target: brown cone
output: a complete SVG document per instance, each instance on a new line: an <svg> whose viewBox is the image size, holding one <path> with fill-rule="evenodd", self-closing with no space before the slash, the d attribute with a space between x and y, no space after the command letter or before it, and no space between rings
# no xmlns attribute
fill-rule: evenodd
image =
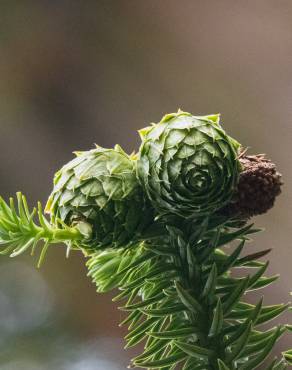
<svg viewBox="0 0 292 370"><path fill-rule="evenodd" d="M283 184L281 180L281 174L276 169L275 164L266 158L264 154L257 155L241 155L240 160L243 169L240 175L239 181L235 195L231 202L222 210L223 214L230 216L237 216L240 218L249 218L256 215L263 214L273 207L275 199L281 192L281 185Z"/></svg>

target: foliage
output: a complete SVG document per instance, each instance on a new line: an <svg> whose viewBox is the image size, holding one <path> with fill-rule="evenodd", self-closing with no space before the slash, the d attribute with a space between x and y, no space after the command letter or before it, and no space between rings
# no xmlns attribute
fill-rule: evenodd
<svg viewBox="0 0 292 370"><path fill-rule="evenodd" d="M50 224L43 215L42 207L39 201L37 209L29 210L26 199L20 192L17 195L17 207L16 209L14 199L10 198L9 205L0 197L0 245L3 249L0 253L5 254L9 253L11 257L17 256L31 248L31 254L33 254L37 246L43 241L44 243L38 265L40 266L49 245L53 243L67 242L69 247L76 246L83 240L90 239L91 231L86 224L79 224L78 227L72 228L62 223L62 228L57 228ZM37 216L38 225L34 220Z"/></svg>
<svg viewBox="0 0 292 370"><path fill-rule="evenodd" d="M269 263L258 260L270 251L266 250L241 257L241 253L251 234L258 231L252 224L240 228L229 226L231 221L213 224L207 218L202 226L203 234L193 232L193 227L176 228L170 225L168 238L161 241L140 244L135 248L106 251L92 255L87 263L89 273L97 287L99 293L119 286L120 294L113 300L125 302L120 308L128 314L121 324L129 327L129 333L126 337L127 349L144 341L144 351L132 360L132 366L150 369L176 369L179 363L183 369L231 369L252 370L258 368L269 355L274 345L288 328L283 324L264 331L261 326L277 317L288 308L288 304L264 305L263 296L255 306L245 302L245 295L251 291L262 289L276 280L278 276L267 277L263 275ZM285 359L268 361L267 369L285 369L292 351L285 353ZM228 250L228 243L237 240L238 244L233 251ZM247 271L241 278L233 273L237 270Z"/></svg>
<svg viewBox="0 0 292 370"><path fill-rule="evenodd" d="M77 153L77 157L56 173L54 188L46 208L52 218L49 222L43 215L42 207L29 211L25 197L18 192L16 209L12 197L9 204L0 198L0 244L3 248L1 253L16 256L29 249L33 252L38 244L44 241L40 259L42 261L48 246L53 243L63 242L71 249L81 249L87 257L88 274L96 285L98 293L118 288L120 293L113 299L122 303L120 309L128 314L120 325L127 325L129 330L126 347L132 347L144 342L144 351L132 360L131 366L148 369L219 370L255 370L264 363L267 370L282 370L292 364L292 353L289 349L279 358L270 359L272 348L285 332L291 332L291 325L279 325L266 330L261 327L280 315L289 308L287 304L266 305L262 296L255 305L247 302L245 296L251 291L259 290L274 282L279 276L264 276L269 263L260 261L270 250L242 255L251 234L259 231L245 219L223 212L222 208L229 205L237 188L242 170L240 160L240 144L226 134L219 124L219 116L196 117L180 111L166 116L161 122L141 131L142 143L139 155L128 156L118 145L113 149L96 148L90 151Z"/></svg>

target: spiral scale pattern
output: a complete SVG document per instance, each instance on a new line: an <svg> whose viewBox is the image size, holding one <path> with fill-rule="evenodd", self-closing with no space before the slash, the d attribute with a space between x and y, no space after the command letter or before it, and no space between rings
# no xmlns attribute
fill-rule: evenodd
<svg viewBox="0 0 292 370"><path fill-rule="evenodd" d="M238 181L240 166L237 158L240 144L226 134L220 125L218 115L197 117L185 112L179 111L178 113L168 114L158 123L141 130L142 144L140 150L140 157L137 164L137 171L140 181L153 205L160 214L176 214L186 218L203 216L214 212L226 204L230 199Z"/></svg>
<svg viewBox="0 0 292 370"><path fill-rule="evenodd" d="M135 165L136 159L129 156L118 146L113 149L106 149L99 147L89 151L75 153L76 157L55 174L54 188L46 206L46 210L51 216L52 223L62 226L60 220L71 226L83 220L92 226L93 236L89 243L92 248L107 246L123 246L135 241L153 221L153 212L136 177Z"/></svg>

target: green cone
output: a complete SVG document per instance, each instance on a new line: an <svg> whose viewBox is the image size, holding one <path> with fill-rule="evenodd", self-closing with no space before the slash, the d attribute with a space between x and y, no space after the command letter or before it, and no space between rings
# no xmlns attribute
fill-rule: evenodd
<svg viewBox="0 0 292 370"><path fill-rule="evenodd" d="M168 214L176 214L186 218L204 216L214 212L226 204L230 199L238 181L240 166L237 160L240 144L226 134L219 124L219 115L197 117L185 112L178 111L178 113L168 114L158 123L144 129L140 130L142 141L140 152L140 157L137 164L137 172L141 183L144 187L153 205L161 215Z"/></svg>
<svg viewBox="0 0 292 370"><path fill-rule="evenodd" d="M96 248L104 246L120 246L137 241L143 232L153 220L151 207L146 202L135 172L136 160L135 156L129 156L118 146L113 149L106 149L99 147L89 151L75 153L77 157L71 161L55 174L54 188L46 207L46 211L51 214L52 223L60 226L63 222L69 226L79 224L83 227L82 232L84 232L84 225L89 223L92 229L92 236L89 242L91 248Z"/></svg>

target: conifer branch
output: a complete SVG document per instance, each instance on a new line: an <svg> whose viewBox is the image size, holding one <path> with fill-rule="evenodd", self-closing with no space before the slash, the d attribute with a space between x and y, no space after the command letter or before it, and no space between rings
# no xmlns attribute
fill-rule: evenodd
<svg viewBox="0 0 292 370"><path fill-rule="evenodd" d="M262 297L255 306L245 302L245 295L250 291L263 288L272 282L271 278L263 276L268 264L259 261L268 251L259 252L241 257L244 245L250 234L258 231L250 225L239 228L232 228L226 223L214 228L210 222L202 235L196 237L192 228L185 227L180 229L168 225L169 237L158 246L154 242L141 244L134 248L105 251L93 254L87 263L89 274L97 286L97 290L101 292L118 287L121 292L114 301L124 300L125 304L119 308L129 314L121 324L129 327L129 333L126 337L126 349L144 341L144 351L132 360L132 367L151 369L177 369L180 363L184 370L202 369L207 370L215 370L256 369L266 360L276 341L290 328L283 325L264 331L259 326L274 319L287 309L289 305L284 304L265 306ZM283 355L283 359L270 362L269 369L285 369L288 365L291 352L287 351ZM242 278L234 278L232 272L238 268L253 272ZM237 240L239 244L232 253L227 254L226 243Z"/></svg>
<svg viewBox="0 0 292 370"><path fill-rule="evenodd" d="M32 256L38 245L42 245L38 266L42 263L49 245L57 243L68 243L72 245L84 239L84 235L80 231L80 227L69 227L63 223L62 228L54 226L44 217L42 207L39 201L38 206L31 211L29 210L25 196L18 192L16 206L13 198L10 199L8 204L0 197L0 243L1 249L0 254L8 254L12 257L15 257L30 249Z"/></svg>
<svg viewBox="0 0 292 370"><path fill-rule="evenodd" d="M199 117L180 111L166 115L160 122L140 131L142 142L138 155L128 155L118 146L112 149L96 148L89 151L76 153L76 157L57 172L54 181L54 188L47 203L46 210L50 215L50 222L44 217L41 204L30 212L25 197L18 192L16 207L12 197L8 204L0 197L0 245L3 249L1 253L16 256L29 249L33 252L41 244L40 264L50 244L63 242L70 248L78 248L86 251L88 272L100 294L118 287L119 293L113 300L121 303L119 309L127 315L120 325L127 325L126 349L144 342L144 350L132 360L130 367L163 370L256 370L263 364L267 370L283 370L292 364L292 350L282 352L282 357L271 359L269 356L276 342L286 333L291 332L291 325L279 325L266 330L261 327L292 307L287 304L266 305L262 296L255 305L248 303L246 297L249 292L262 289L274 282L279 276L264 276L269 263L260 260L270 252L268 248L259 252L243 254L251 234L261 231L247 222L249 218L268 211L281 191L282 179L275 165L263 155L247 156L238 142L226 134L220 124L220 115ZM244 273L240 276L235 273L238 268ZM234 250L227 249L231 242L234 246Z"/></svg>

